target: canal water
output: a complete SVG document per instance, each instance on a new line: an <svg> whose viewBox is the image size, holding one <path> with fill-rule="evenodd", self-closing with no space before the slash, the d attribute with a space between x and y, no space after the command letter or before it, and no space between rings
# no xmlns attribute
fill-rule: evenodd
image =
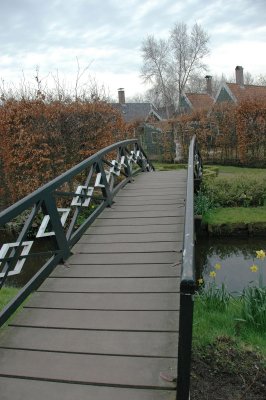
<svg viewBox="0 0 266 400"><path fill-rule="evenodd" d="M229 292L237 294L242 292L243 289L250 284L254 285L258 285L260 273L262 277L264 285L266 285L266 259L260 260L256 258L256 250L264 250L266 253L266 239L258 237L254 238L248 238L222 237L218 238L208 237L201 237L197 239L196 248L196 262L198 277L202 277L207 282L214 280L209 275L212 270L216 272L215 280L218 286L224 282ZM258 272L253 272L249 269L254 263L258 268ZM221 268L216 271L215 264L220 264Z"/></svg>
<svg viewBox="0 0 266 400"><path fill-rule="evenodd" d="M256 251L263 249L266 253L266 239L262 238L250 238L222 237L218 238L210 237L198 237L196 244L196 260L197 274L198 278L204 277L205 282L214 280L209 275L211 271L215 271L216 275L215 280L219 286L224 282L227 288L230 292L241 293L244 287L250 284L257 284L259 279L259 275L262 274L264 286L266 284L266 258L263 260L256 259ZM6 284L19 287L25 285L28 281L40 268L51 255L43 255L44 252L53 250L56 247L54 238L43 238L34 241L32 248L34 255L27 260L24 265L20 274L11 277L7 279ZM17 239L12 235L8 235L0 231L0 249L3 243L13 242ZM258 268L258 272L253 272L249 269L254 263ZM215 264L221 264L221 269L215 270Z"/></svg>
<svg viewBox="0 0 266 400"><path fill-rule="evenodd" d="M35 239L31 249L31 255L26 261L22 268L21 272L19 274L8 277L4 284L8 286L23 287L38 271L51 256L53 252L56 247L55 239L52 237L45 238ZM12 243L16 242L16 235L2 231L0 231L0 250L4 243ZM33 240L32 238L27 240ZM1 267L0 271L2 271Z"/></svg>

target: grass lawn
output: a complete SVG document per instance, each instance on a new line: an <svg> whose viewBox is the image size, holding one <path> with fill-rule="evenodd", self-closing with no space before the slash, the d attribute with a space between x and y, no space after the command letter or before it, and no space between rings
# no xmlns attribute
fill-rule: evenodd
<svg viewBox="0 0 266 400"><path fill-rule="evenodd" d="M255 177L262 177L266 178L266 169L260 168L255 168L239 167L233 166L213 165L204 165L205 171L211 171L218 172L219 176L231 178L232 177L247 175ZM154 161L153 164L157 171L163 171L183 169L187 169L187 164L170 163L166 163Z"/></svg>
<svg viewBox="0 0 266 400"><path fill-rule="evenodd" d="M153 162L153 164L155 168L156 171L168 171L173 170L186 169L187 167L187 165L185 164L175 164L165 163L157 162Z"/></svg>
<svg viewBox="0 0 266 400"><path fill-rule="evenodd" d="M244 323L240 320L241 316L240 309L240 302L234 299L231 299L228 307L225 311L218 311L213 309L209 310L203 305L197 296L195 296L195 301L193 323L193 347L196 349L200 348L202 349L208 345L214 343L218 337L226 337L231 339L236 345L243 349L248 349L256 352L265 358L266 363L266 335L251 328L245 327Z"/></svg>
<svg viewBox="0 0 266 400"><path fill-rule="evenodd" d="M14 287L3 287L0 291L0 310L3 309L4 306L18 293L19 289Z"/></svg>
<svg viewBox="0 0 266 400"><path fill-rule="evenodd" d="M233 166L213 165L207 165L206 168L218 168L219 174L219 176L231 178L230 177L236 178L238 176L248 175L249 176L266 178L266 167L265 169L261 168L255 168L239 167Z"/></svg>
<svg viewBox="0 0 266 400"><path fill-rule="evenodd" d="M266 223L266 207L254 207L250 208L244 207L229 207L227 208L219 208L211 210L203 216L203 221L211 225L229 224L240 223L255 223L259 222Z"/></svg>

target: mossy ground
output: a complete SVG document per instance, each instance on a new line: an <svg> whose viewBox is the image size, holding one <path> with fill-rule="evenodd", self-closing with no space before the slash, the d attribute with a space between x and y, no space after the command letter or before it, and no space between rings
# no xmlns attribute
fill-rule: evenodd
<svg viewBox="0 0 266 400"><path fill-rule="evenodd" d="M192 357L191 382L191 400L264 400L266 391L266 373L265 362L262 357L253 351L241 349L231 337L223 336L219 336L214 342L202 348L198 348L194 349Z"/></svg>
<svg viewBox="0 0 266 400"><path fill-rule="evenodd" d="M0 310L17 294L18 290L18 288L14 287L3 287L0 291Z"/></svg>
<svg viewBox="0 0 266 400"><path fill-rule="evenodd" d="M191 400L264 400L266 391L266 338L264 334L259 333L252 329L246 327L238 320L239 304L232 299L227 310L222 312L214 310L207 310L196 297L194 310L193 331L193 344L191 374Z"/></svg>
<svg viewBox="0 0 266 400"><path fill-rule="evenodd" d="M238 224L242 223L246 224L251 223L256 223L258 222L266 224L266 207L249 207L251 208L243 207L228 207L226 208L219 208L211 210L203 216L203 221L206 223L211 225L230 224Z"/></svg>
<svg viewBox="0 0 266 400"><path fill-rule="evenodd" d="M202 227L206 226L209 234L218 236L223 235L245 235L258 236L265 235L266 231L266 206L262 207L255 207L251 208L243 207L233 207L213 209L204 214L202 220Z"/></svg>

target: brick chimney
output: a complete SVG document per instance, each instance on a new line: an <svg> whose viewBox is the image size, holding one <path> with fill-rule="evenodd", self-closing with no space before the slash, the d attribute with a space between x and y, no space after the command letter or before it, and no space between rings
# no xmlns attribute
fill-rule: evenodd
<svg viewBox="0 0 266 400"><path fill-rule="evenodd" d="M205 76L206 82L206 87L207 95L208 93L211 97L212 95L212 76L208 75Z"/></svg>
<svg viewBox="0 0 266 400"><path fill-rule="evenodd" d="M119 104L125 104L125 93L124 88L119 88L118 91L118 98Z"/></svg>
<svg viewBox="0 0 266 400"><path fill-rule="evenodd" d="M244 87L244 82L243 67L241 66L236 66L235 70L236 80L236 84L240 85L240 86Z"/></svg>

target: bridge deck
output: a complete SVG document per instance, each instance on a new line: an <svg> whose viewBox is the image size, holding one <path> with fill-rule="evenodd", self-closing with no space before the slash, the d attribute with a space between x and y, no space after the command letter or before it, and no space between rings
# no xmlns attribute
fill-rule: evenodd
<svg viewBox="0 0 266 400"><path fill-rule="evenodd" d="M183 242L184 204L186 185L186 171L148 173L137 176L134 183L129 184L119 192L111 209L106 209L73 249L73 254L66 265L59 265L11 322L9 327L2 332L0 342L0 372L1 398L9 400L25 399L30 400L88 400L166 400L175 399L175 384L161 379L160 372L176 375L177 357L179 306L179 286L181 253Z"/></svg>

